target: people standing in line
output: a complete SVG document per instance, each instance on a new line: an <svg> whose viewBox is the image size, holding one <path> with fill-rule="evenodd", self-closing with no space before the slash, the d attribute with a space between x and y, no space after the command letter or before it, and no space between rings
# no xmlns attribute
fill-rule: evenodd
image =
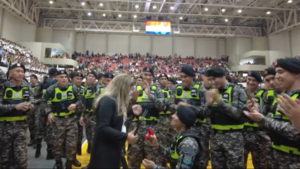
<svg viewBox="0 0 300 169"><path fill-rule="evenodd" d="M177 136L173 139L173 143L166 147L162 146L157 139L155 135L152 135L149 141L159 152L163 154L166 158L171 159L170 165L172 169L179 169L183 168L186 169L199 168L200 159L201 153L202 155L201 149L200 138L198 132L189 128L194 125L196 118L196 113L190 108L186 106L178 106L176 113L172 115L172 120L171 124L177 131ZM143 159L143 165L148 169L166 169L169 167L164 167L156 165L153 161L147 159Z"/></svg>
<svg viewBox="0 0 300 169"><path fill-rule="evenodd" d="M54 141L53 142L54 153L56 164L57 169L63 168L62 161L62 156L64 152L64 148L66 148L66 162L65 167L68 169L72 168L72 164L76 153L77 140L78 136L78 120L75 114L75 111L81 111L84 107L81 94L79 89L74 85L67 82L69 81L67 71L63 70L58 71L56 76L58 83L51 86L47 89L42 98L41 102L47 105L47 101L51 100L51 105L46 106L46 112L48 116L48 121L53 127L53 131L52 136ZM63 146L64 142L66 142L66 147Z"/></svg>
<svg viewBox="0 0 300 169"><path fill-rule="evenodd" d="M244 155L245 169L247 168L248 155L251 151L252 161L253 165L255 169L266 169L267 167L267 151L266 147L271 145L266 144L270 143L266 138L266 133L259 129L259 128L258 124L252 121L250 122L246 122L244 125L243 138L244 136ZM259 87L259 84L263 82L263 81L259 72L255 71L250 71L247 78L247 82L246 91L254 96L255 102L260 107L262 107L263 103L263 97L266 92L266 90Z"/></svg>
<svg viewBox="0 0 300 169"><path fill-rule="evenodd" d="M206 168L208 163L209 155L209 147L208 140L205 140L211 131L209 122L207 120L205 113L205 88L200 84L194 81L196 73L193 68L189 65L184 65L181 69L179 73L180 79L181 77L182 84L177 84L173 89L173 95L169 106L169 110L174 113L176 112L178 105L182 105L190 107L196 112L196 116L195 125L190 128L196 131L201 139L200 140L201 146L204 153L199 162L201 162L199 168Z"/></svg>
<svg viewBox="0 0 300 169"><path fill-rule="evenodd" d="M211 158L212 168L244 168L244 148L242 131L244 127L244 123L248 119L243 115L243 110L246 104L246 95L245 91L238 86L228 83L226 79L226 74L223 68L219 67L214 67L206 71L208 79L216 88L206 92L206 98L207 114L210 115L213 131L211 142Z"/></svg>
<svg viewBox="0 0 300 169"><path fill-rule="evenodd" d="M288 118L292 115L299 114L299 110L300 106L299 102L300 96L300 60L293 58L287 58L283 59L278 59L276 67L276 78L278 81L278 88L285 89L284 94L279 95L277 101L277 107L274 113L273 111L271 117L265 116L259 112L259 108L250 104L254 101L249 101L247 106L249 111L243 112L250 118L254 121L258 122L260 127L270 130L270 135L272 143L273 153L273 166L279 169L294 169L300 162L300 153L299 149L300 141L300 135L299 128L292 125L298 123L297 118Z"/></svg>
<svg viewBox="0 0 300 169"><path fill-rule="evenodd" d="M1 135L0 144L2 148L0 152L0 160L1 158L0 168L9 168L11 167L23 169L27 169L27 143L26 139L27 127L28 127L26 119L27 119L27 114L30 110L34 108L33 104L34 98L32 94L30 85L23 80L26 72L25 66L19 63L11 65L9 71L9 75L11 79L0 85L0 127Z"/></svg>
<svg viewBox="0 0 300 169"><path fill-rule="evenodd" d="M91 154L90 162L88 168L120 168L121 157L122 153L122 149L127 139L129 144L133 144L137 142L139 136L134 135L134 131L127 133L121 130L125 128L124 124L127 117L127 111L129 104L129 93L133 83L131 76L125 74L121 74L116 76L106 88L103 94L99 95L94 102L94 109L96 113L96 127L92 149ZM140 115L137 112L143 111L139 109L140 110L136 111L136 115Z"/></svg>
<svg viewBox="0 0 300 169"><path fill-rule="evenodd" d="M78 123L78 135L76 149L76 153L74 158L73 163L74 166L79 167L81 166L81 163L77 160L76 155L76 154L81 155L81 150L83 135L83 128L80 124L79 122L81 115L84 111L84 108L80 109L80 111L77 110L75 113L75 114L78 119L76 120L78 120L77 125ZM82 96L82 101L85 106L85 97L84 99L85 93L85 88L82 84L82 81L84 77L82 73L76 72L72 72L70 75L71 80L74 85L76 86L79 91L81 96Z"/></svg>
<svg viewBox="0 0 300 169"><path fill-rule="evenodd" d="M46 144L47 142L47 153L46 160L50 160L54 159L53 152L53 148L52 129L52 125L49 124L51 123L47 123L47 115L45 110L45 108L51 105L46 105L52 103L48 101L47 104L43 104L40 101L43 95L50 86L57 83L56 77L57 69L55 68L50 68L48 73L49 77L43 81L44 82L40 84L35 91L34 96L35 100L36 99L35 103L38 107L35 115L36 141L36 147L35 158L39 158L41 154L42 141L44 137Z"/></svg>
<svg viewBox="0 0 300 169"><path fill-rule="evenodd" d="M138 130L139 139L137 143L128 147L127 156L129 168L140 168L144 155L149 159L155 161L155 163L160 164L161 162L161 156L155 151L153 149L149 144L145 142L145 136L148 132L149 129L153 129L157 134L158 130L157 122L159 117L159 112L166 110L166 106L163 94L161 89L151 84L154 74L152 69L148 67L144 67L142 75L144 81L143 85L137 85L137 91L134 91L131 97L131 103L139 105L139 106L143 111L148 110L148 112L144 118L141 116L132 115L130 119L132 119L132 125L135 125L141 120L145 121L141 125L139 131Z"/></svg>
<svg viewBox="0 0 300 169"><path fill-rule="evenodd" d="M35 109L30 110L27 117L27 121L30 134L30 141L28 145L29 146L34 146L34 148L36 148L35 133L36 135L35 126L35 112L37 109L36 105L35 108ZM33 95L34 95L36 88L37 90L38 84L38 79L36 75L35 74L31 74L30 77L30 83Z"/></svg>
<svg viewBox="0 0 300 169"><path fill-rule="evenodd" d="M93 108L93 103L95 98L99 95L98 91L101 91L98 89L102 86L98 83L96 83L96 79L97 75L96 72L92 71L89 71L87 75L85 90L85 111L81 114L80 121L81 122L79 122L81 126L85 126L86 136L86 137L91 148L92 150L93 141L95 132L96 120L96 114ZM83 169L87 169L88 168L88 164L85 168L84 166Z"/></svg>

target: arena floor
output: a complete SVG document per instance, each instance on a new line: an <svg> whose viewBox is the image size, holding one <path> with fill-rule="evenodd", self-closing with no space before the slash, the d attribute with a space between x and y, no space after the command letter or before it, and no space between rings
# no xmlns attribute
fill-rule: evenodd
<svg viewBox="0 0 300 169"><path fill-rule="evenodd" d="M46 144L47 143L43 142L42 149L42 154L40 158L36 159L34 157L35 151L33 148L29 147L28 150L28 157L29 161L28 164L28 168L53 168L54 164L55 164L54 160L46 160ZM80 156L77 156L77 159L82 163L82 167L75 167L73 166L74 169L80 169L88 164L90 156L87 152L88 143L85 141L82 147L82 153L84 153ZM248 159L247 168L248 169L252 169L254 168L252 163L251 154ZM209 164L208 169L212 169L211 164ZM144 168L143 165L142 168Z"/></svg>

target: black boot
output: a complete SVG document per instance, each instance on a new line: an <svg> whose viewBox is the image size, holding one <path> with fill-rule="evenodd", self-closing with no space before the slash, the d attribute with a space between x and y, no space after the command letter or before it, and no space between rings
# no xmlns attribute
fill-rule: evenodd
<svg viewBox="0 0 300 169"><path fill-rule="evenodd" d="M62 161L56 161L55 165L54 165L53 169L63 169Z"/></svg>
<svg viewBox="0 0 300 169"><path fill-rule="evenodd" d="M53 145L52 144L48 144L47 142L47 153L46 160L50 160L54 159L53 150Z"/></svg>
<svg viewBox="0 0 300 169"><path fill-rule="evenodd" d="M75 154L74 160L72 162L73 165L77 167L81 167L81 164L77 159Z"/></svg>
<svg viewBox="0 0 300 169"><path fill-rule="evenodd" d="M36 147L35 158L39 158L41 155L41 147L42 147L40 143L38 143Z"/></svg>
<svg viewBox="0 0 300 169"><path fill-rule="evenodd" d="M86 165L88 166L81 168L84 169L88 169L89 167L89 165Z"/></svg>
<svg viewBox="0 0 300 169"><path fill-rule="evenodd" d="M72 161L67 160L65 164L65 169L72 169Z"/></svg>

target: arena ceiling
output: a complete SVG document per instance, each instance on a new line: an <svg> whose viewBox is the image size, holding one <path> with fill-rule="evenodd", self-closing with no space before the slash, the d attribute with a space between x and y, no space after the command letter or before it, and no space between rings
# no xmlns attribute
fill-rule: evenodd
<svg viewBox="0 0 300 169"><path fill-rule="evenodd" d="M294 28L300 25L300 0L0 0L0 5L28 23L35 24L40 27L47 27L60 30L73 30L87 32L101 32L130 33L137 34L145 32L145 21L150 20L172 21L173 34L200 37L204 36L223 37L234 36L243 37L264 36L270 34L274 34Z"/></svg>

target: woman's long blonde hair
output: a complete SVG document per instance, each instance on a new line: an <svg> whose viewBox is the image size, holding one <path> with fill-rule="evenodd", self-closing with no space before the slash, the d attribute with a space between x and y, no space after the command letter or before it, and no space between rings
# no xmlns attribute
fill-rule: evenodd
<svg viewBox="0 0 300 169"><path fill-rule="evenodd" d="M124 115L125 118L127 114L127 108L129 104L129 94L133 81L130 75L124 74L120 74L113 78L113 79L105 89L103 93L95 98L94 102L94 106L95 110L98 108L99 104L100 101L103 97L108 96L115 100L117 107L118 112L118 116L123 115Z"/></svg>

